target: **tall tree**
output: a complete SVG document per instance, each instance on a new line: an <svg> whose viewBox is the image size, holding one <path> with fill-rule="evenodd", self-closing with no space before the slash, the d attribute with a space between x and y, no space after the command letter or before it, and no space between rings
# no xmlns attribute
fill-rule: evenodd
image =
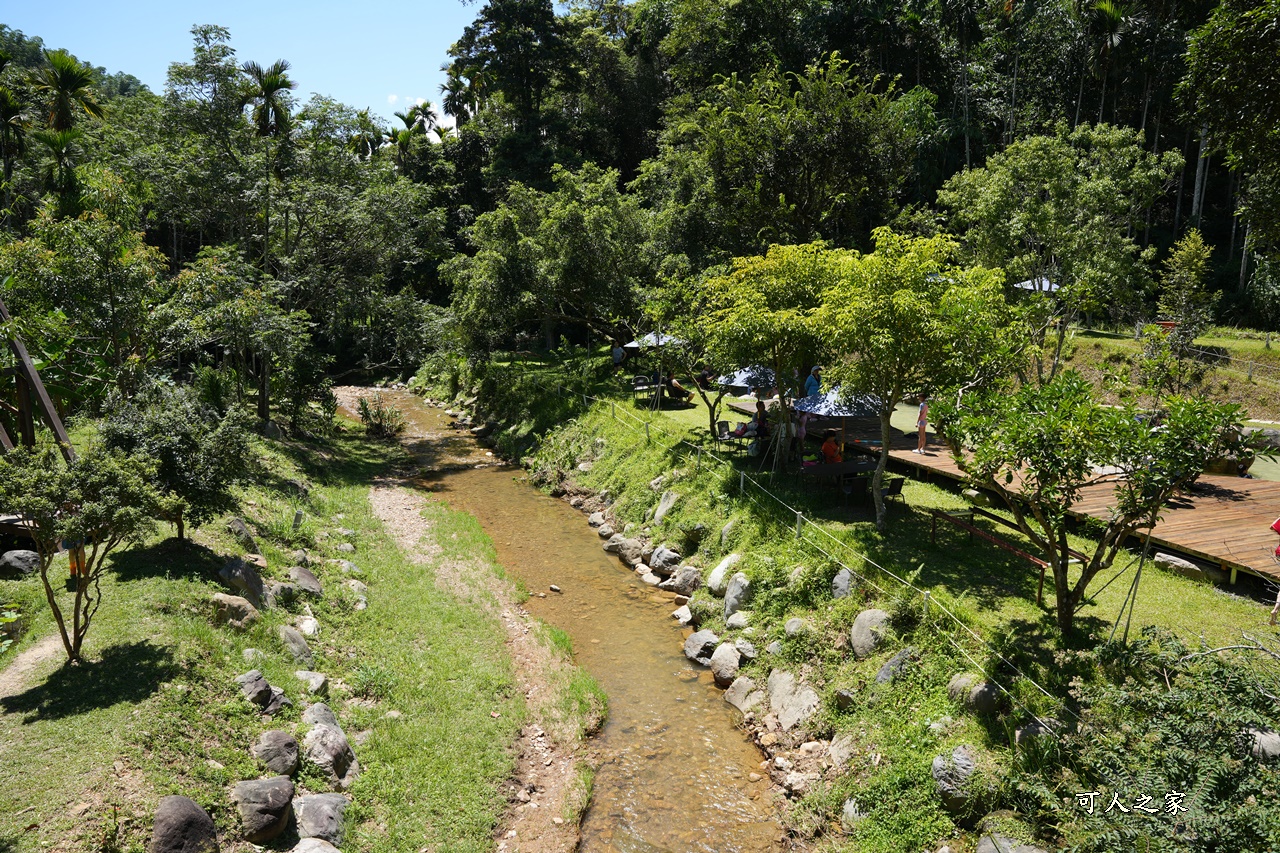
<svg viewBox="0 0 1280 853"><path fill-rule="evenodd" d="M1011 313L1003 298L1001 272L978 267L960 268L953 263L957 245L947 237L911 238L884 228L875 231L876 251L855 258L845 266L839 279L824 291L816 319L826 350L837 359L827 373L849 394L868 394L878 399L882 449L872 483L878 528L885 529L886 517L881 487L891 445L891 415L908 394L932 392L963 385L967 394L990 385L1008 371L1016 348L1009 339Z"/></svg>
<svg viewBox="0 0 1280 853"><path fill-rule="evenodd" d="M243 64L241 70L250 82L250 87L243 97L243 105L251 107L251 120L258 138L264 140L266 151L263 182L264 204L262 260L264 272L270 272L271 179L278 159L281 146L288 141L291 124L291 103L287 93L297 85L288 76L289 63L285 60L279 60L265 68L256 62L250 61Z"/></svg>
<svg viewBox="0 0 1280 853"><path fill-rule="evenodd" d="M99 119L104 118L105 112L93 89L96 77L94 70L64 50L47 51L43 52L47 63L37 71L35 78L35 90L47 103L47 124L54 131L69 131L75 124L80 112Z"/></svg>
<svg viewBox="0 0 1280 853"><path fill-rule="evenodd" d="M1061 124L1054 134L1024 138L988 160L985 167L955 174L939 193L939 204L950 213L950 222L974 260L986 266L1005 269L1010 284L1021 281L1049 282L1056 287L1055 314L1036 326L1034 338L1044 344L1046 330L1057 328L1047 369L1048 379L1056 374L1069 320L1083 313L1107 312L1117 320L1134 318L1142 311L1151 282L1147 262L1155 251L1140 249L1135 239L1147 207L1167 183L1182 159L1173 151L1158 156L1146 151L1140 133L1108 125L1083 125L1069 131ZM1042 361L1037 359L1037 377L1045 378Z"/></svg>

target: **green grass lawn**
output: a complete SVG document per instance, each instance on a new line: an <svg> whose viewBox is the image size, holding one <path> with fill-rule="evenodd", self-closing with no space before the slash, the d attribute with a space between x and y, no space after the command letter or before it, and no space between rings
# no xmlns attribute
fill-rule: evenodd
<svg viewBox="0 0 1280 853"><path fill-rule="evenodd" d="M347 849L368 851L487 850L507 802L498 789L514 766L510 746L527 714L497 619L435 587L431 566L415 565L384 532L368 501L369 481L405 459L401 449L343 435L321 445L261 443L257 484L242 493L243 515L259 532L269 576L282 577L293 547L308 548L327 591L324 599L310 604L323 629L312 641L316 668L330 677L334 706L348 735L368 733L356 752L364 769L352 790ZM265 728L280 727L298 732L303 694L274 630L301 612L302 604L265 611L263 621L243 635L212 625L209 597L222 588L211 580L227 555L240 552L218 522L196 531L189 543L159 537L142 548L120 551L104 581L104 603L89 635L85 665L64 668L61 650L38 666L25 688L0 702L0 850L142 850L159 797L179 792L204 805L230 843L238 834L238 819L229 798L231 784L263 773L247 749ZM436 506L430 523L443 541L438 560L466 561L478 571L497 572L489 542L473 519ZM0 583L0 600L18 600L29 625L25 638L0 658L1 668L52 631L51 620L32 579ZM234 677L254 666L287 692L296 704L267 723L241 698ZM359 611L338 567L323 560L341 556L355 561L368 588L368 610ZM323 780L304 770L299 785L324 790ZM358 547L354 556L338 552L336 546L349 539ZM242 653L252 646L263 654L250 665ZM298 531L291 526L296 508L306 515ZM283 837L272 846L286 850L291 842Z"/></svg>

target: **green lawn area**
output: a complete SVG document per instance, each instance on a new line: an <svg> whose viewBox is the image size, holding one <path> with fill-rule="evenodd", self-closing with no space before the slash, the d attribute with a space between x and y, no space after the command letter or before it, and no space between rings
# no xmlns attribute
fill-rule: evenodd
<svg viewBox="0 0 1280 853"><path fill-rule="evenodd" d="M151 816L161 795L189 795L207 809L230 843L238 836L238 817L229 797L231 784L263 774L247 749L265 728L283 728L299 734L303 695L275 630L301 613L302 602L263 611L263 621L242 635L211 623L210 595L223 589L213 579L228 555L241 552L218 521L198 530L187 543L159 536L141 548L120 550L104 581L104 603L89 633L85 665L64 668L60 646L25 679L26 685L0 702L0 851L141 849L151 831ZM312 642L316 669L330 677L332 703L348 735L369 732L355 751L363 767L347 815L348 848L369 851L486 850L507 802L499 790L515 761L509 747L527 715L497 619L435 587L432 567L413 564L384 531L369 502L369 481L405 460L403 450L347 435L319 445L259 443L257 484L242 493L242 514L259 533L268 576L283 577L292 548L307 548L327 594L309 605L323 628ZM491 545L473 519L437 506L430 522L444 540L437 561L464 561L496 573ZM36 579L0 582L0 600L18 601L30 626L24 639L0 658L0 669L54 630ZM264 721L240 695L234 677L255 666L296 702L271 721ZM345 574L327 558L351 558L368 588L368 610L356 610L356 595L342 585ZM324 791L324 782L304 768L298 785ZM339 553L337 546L348 539L357 546L354 554ZM251 665L243 655L250 646L263 652ZM296 532L291 524L296 508L306 519Z"/></svg>

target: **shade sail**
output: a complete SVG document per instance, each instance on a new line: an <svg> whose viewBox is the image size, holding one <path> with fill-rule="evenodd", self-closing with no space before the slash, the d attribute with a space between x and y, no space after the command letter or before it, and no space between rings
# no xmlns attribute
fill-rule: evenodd
<svg viewBox="0 0 1280 853"><path fill-rule="evenodd" d="M853 394L847 399L842 399L842 389L838 387L822 394L813 395L795 400L792 405L795 410L825 417L873 417L879 414L881 402L877 397L865 394Z"/></svg>
<svg viewBox="0 0 1280 853"><path fill-rule="evenodd" d="M636 349L654 347L659 347L668 345L677 346L683 344L683 340L670 335L654 333L652 332L643 336L624 345L625 349Z"/></svg>
<svg viewBox="0 0 1280 853"><path fill-rule="evenodd" d="M775 384L774 371L766 366L755 365L740 369L734 373L718 377L716 381L719 385L726 386L737 393L748 393L754 389L765 388L772 388Z"/></svg>

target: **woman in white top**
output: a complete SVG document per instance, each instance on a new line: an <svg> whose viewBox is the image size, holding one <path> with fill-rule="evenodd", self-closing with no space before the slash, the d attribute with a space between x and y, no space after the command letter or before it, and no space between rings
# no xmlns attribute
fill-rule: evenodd
<svg viewBox="0 0 1280 853"><path fill-rule="evenodd" d="M919 395L919 407L917 420L918 438L917 448L912 451L924 455L927 444L928 404L926 395Z"/></svg>

